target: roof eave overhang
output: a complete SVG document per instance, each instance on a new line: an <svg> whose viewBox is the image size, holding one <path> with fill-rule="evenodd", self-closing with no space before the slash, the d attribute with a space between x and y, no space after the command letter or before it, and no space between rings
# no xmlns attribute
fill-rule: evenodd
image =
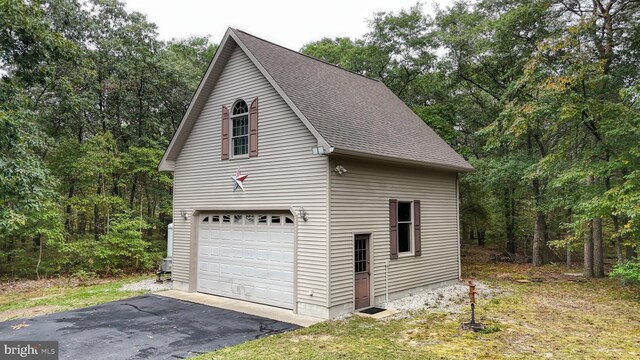
<svg viewBox="0 0 640 360"><path fill-rule="evenodd" d="M175 170L175 161L163 159L160 163L158 169L162 172L174 172Z"/></svg>
<svg viewBox="0 0 640 360"><path fill-rule="evenodd" d="M428 168L436 170L463 173L476 171L471 165L467 167L446 164L429 162L420 161L402 158L381 155L354 151L336 148L333 151L330 155L342 155L375 160L397 164Z"/></svg>
<svg viewBox="0 0 640 360"><path fill-rule="evenodd" d="M195 105L200 97L205 95L205 88L216 65L220 63L221 58L225 52L223 48L234 45L229 43L229 38L232 30L228 28L213 58L210 63L208 68L201 80L196 91L192 97L189 106L182 119L178 128L175 132L169 145L166 150L158 167L159 171L167 171L171 172L175 170L175 161L181 149L184 144L184 140L180 142L181 134L185 131L189 131L195 121ZM227 63L225 58L223 62Z"/></svg>
<svg viewBox="0 0 640 360"><path fill-rule="evenodd" d="M242 49L252 62L255 65L276 91L294 112L317 140L319 146L330 148L331 146L315 128L302 112L284 91L271 75L266 70L255 56L239 38L234 31L231 29L230 35L236 42L241 49Z"/></svg>
<svg viewBox="0 0 640 360"><path fill-rule="evenodd" d="M313 126L306 117L260 63L243 42L241 41L232 28L228 28L218 49L190 102L189 106L178 127L158 166L159 171L171 172L175 171L175 162L186 138L185 132L190 131L201 108L196 109L195 105L202 96L207 96L213 85L208 86L213 70L218 66L223 66L226 62L227 58L222 58L226 53L224 50L229 46L236 45L240 47L253 63L309 130L317 140L319 145L330 149L330 145ZM228 41L231 37L232 41Z"/></svg>

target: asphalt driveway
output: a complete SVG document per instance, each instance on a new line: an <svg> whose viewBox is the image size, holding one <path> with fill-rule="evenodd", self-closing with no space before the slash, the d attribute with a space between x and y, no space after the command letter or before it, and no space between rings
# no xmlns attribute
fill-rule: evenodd
<svg viewBox="0 0 640 360"><path fill-rule="evenodd" d="M71 311L24 319L18 319L0 323L0 340L59 341L61 359L181 359L266 336L299 328L299 326L237 312L155 295L145 295Z"/></svg>

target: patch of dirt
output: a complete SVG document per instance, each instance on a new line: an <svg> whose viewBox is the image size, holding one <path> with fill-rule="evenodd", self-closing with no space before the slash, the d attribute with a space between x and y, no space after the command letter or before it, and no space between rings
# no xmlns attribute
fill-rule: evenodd
<svg viewBox="0 0 640 360"><path fill-rule="evenodd" d="M54 287L74 287L101 284L111 282L115 279L107 278L96 278L88 280L81 280L76 278L66 277L61 277L57 278L51 278L36 280L19 280L21 279L0 281L0 295L11 292L20 293L34 292L43 289Z"/></svg>
<svg viewBox="0 0 640 360"><path fill-rule="evenodd" d="M465 313L469 302L469 288L465 282L448 286L427 290L383 304L384 308L398 310L401 312L388 318L392 319L405 318L410 316L412 312L420 310L425 310L433 312L443 312L449 314ZM496 287L491 287L476 281L477 299L487 300L507 293Z"/></svg>
<svg viewBox="0 0 640 360"><path fill-rule="evenodd" d="M313 342L317 341L324 342L332 341L336 338L335 337L330 335L296 335L298 336L294 336L289 339L292 342L297 343L301 341L313 341Z"/></svg>
<svg viewBox="0 0 640 360"><path fill-rule="evenodd" d="M7 310L0 313L0 322L2 322L13 319L18 318L31 317L48 314L60 311L63 307L55 305L42 305L28 308L11 310Z"/></svg>
<svg viewBox="0 0 640 360"><path fill-rule="evenodd" d="M171 289L171 283L166 281L161 283L156 282L154 279L146 279L135 283L125 284L119 289L122 291L148 291L155 292L160 291L167 290Z"/></svg>
<svg viewBox="0 0 640 360"><path fill-rule="evenodd" d="M581 275L581 268L578 266L565 267L564 263L548 263L538 267L534 266L530 263L520 263L495 261L496 256L500 254L496 249L482 247L475 245L468 244L462 247L461 252L463 259L463 277L468 278L481 278L492 279L517 283L542 282L583 282L584 280Z"/></svg>
<svg viewBox="0 0 640 360"><path fill-rule="evenodd" d="M461 256L464 260L465 263L485 263L490 261L490 259L500 254L500 252L494 249L468 244L462 244L461 251Z"/></svg>

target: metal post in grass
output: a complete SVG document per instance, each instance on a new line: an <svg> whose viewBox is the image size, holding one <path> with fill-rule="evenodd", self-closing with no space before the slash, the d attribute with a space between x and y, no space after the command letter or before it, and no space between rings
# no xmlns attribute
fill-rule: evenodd
<svg viewBox="0 0 640 360"><path fill-rule="evenodd" d="M462 329L469 330L476 332L486 329L484 325L476 322L475 319L475 296L477 293L476 289L475 291L476 285L471 279L468 283L469 289L469 295L471 310L471 318L470 322L464 323L461 326Z"/></svg>

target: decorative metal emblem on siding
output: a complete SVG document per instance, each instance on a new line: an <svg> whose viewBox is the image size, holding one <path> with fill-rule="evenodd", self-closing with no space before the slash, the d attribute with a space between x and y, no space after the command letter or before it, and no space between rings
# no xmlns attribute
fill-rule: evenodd
<svg viewBox="0 0 640 360"><path fill-rule="evenodd" d="M244 191L243 182L248 176L249 175L241 175L240 169L238 166L235 176L231 176L234 182L234 187L233 191L235 191L239 188L243 191Z"/></svg>

